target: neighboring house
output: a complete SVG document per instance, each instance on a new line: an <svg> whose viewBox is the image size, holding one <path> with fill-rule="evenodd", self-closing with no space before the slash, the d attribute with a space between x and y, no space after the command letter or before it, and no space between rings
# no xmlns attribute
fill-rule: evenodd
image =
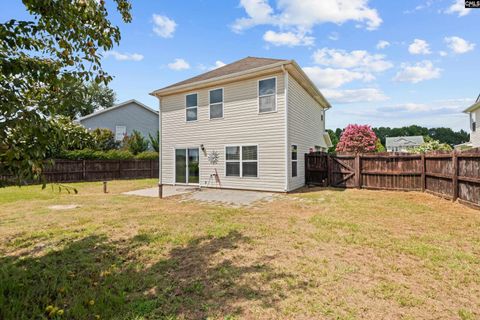
<svg viewBox="0 0 480 320"><path fill-rule="evenodd" d="M97 128L106 128L111 130L115 135L115 139L118 141L122 141L125 135L131 135L134 129L138 131L147 139L149 134L156 135L159 130L158 112L135 100L129 100L111 107L90 114L76 120L89 130L93 130Z"/></svg>
<svg viewBox="0 0 480 320"><path fill-rule="evenodd" d="M469 114L470 124L470 141L469 145L475 148L479 148L480 146L480 129L478 128L478 124L480 120L480 95L477 99L476 103L475 103L464 111L464 112Z"/></svg>
<svg viewBox="0 0 480 320"><path fill-rule="evenodd" d="M424 140L423 136L406 136L402 137L386 137L386 148L387 152L405 152L412 148L417 147L423 144Z"/></svg>
<svg viewBox="0 0 480 320"><path fill-rule="evenodd" d="M286 60L249 57L192 78L152 92L160 101L160 140L161 146L160 169L160 184L189 184L214 187L273 191L290 191L304 186L304 154L313 150L327 150L331 143L325 128L325 110L331 107L321 93L294 60Z"/></svg>

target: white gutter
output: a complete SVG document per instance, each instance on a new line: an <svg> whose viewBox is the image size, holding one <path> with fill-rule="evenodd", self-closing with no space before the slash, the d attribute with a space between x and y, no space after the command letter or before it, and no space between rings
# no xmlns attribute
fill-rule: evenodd
<svg viewBox="0 0 480 320"><path fill-rule="evenodd" d="M289 190L290 175L289 174L289 151L290 149L288 135L288 115L289 111L288 104L288 90L289 76L288 72L282 64L282 70L284 74L284 89L285 111L285 164L285 191L288 192Z"/></svg>

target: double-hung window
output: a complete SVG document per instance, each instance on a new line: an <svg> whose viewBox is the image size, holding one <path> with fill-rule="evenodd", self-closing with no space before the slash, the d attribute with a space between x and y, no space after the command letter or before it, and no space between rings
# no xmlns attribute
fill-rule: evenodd
<svg viewBox="0 0 480 320"><path fill-rule="evenodd" d="M298 149L297 145L292 145L291 148L292 169L292 177L296 177L297 175L298 157Z"/></svg>
<svg viewBox="0 0 480 320"><path fill-rule="evenodd" d="M196 121L198 116L198 96L195 92L194 94L190 94L186 95L186 121Z"/></svg>
<svg viewBox="0 0 480 320"><path fill-rule="evenodd" d="M259 113L272 112L276 111L276 78L269 78L271 79L266 79L258 81L259 105Z"/></svg>
<svg viewBox="0 0 480 320"><path fill-rule="evenodd" d="M220 88L218 89L210 90L209 93L209 101L210 115L210 119L223 118L223 90L224 89Z"/></svg>
<svg viewBox="0 0 480 320"><path fill-rule="evenodd" d="M257 146L228 146L225 148L226 160L226 176L249 177L258 177L258 150Z"/></svg>

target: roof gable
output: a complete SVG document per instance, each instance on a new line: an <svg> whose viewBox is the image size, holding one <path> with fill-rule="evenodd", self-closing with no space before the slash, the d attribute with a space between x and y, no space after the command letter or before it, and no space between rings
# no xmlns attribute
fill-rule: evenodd
<svg viewBox="0 0 480 320"><path fill-rule="evenodd" d="M171 89L183 85L192 84L196 82L203 81L220 77L234 73L241 72L261 67L280 62L285 62L288 60L266 58L252 57L247 57L242 59L199 75L176 83L160 89L156 90L157 91L167 89Z"/></svg>
<svg viewBox="0 0 480 320"><path fill-rule="evenodd" d="M78 118L77 121L81 121L90 118L112 111L130 104L134 104L151 112L155 114L156 115L158 115L158 111L156 111L152 109L144 104L134 99L133 99L126 101L113 106L109 108L103 109L99 111L94 112L85 116Z"/></svg>

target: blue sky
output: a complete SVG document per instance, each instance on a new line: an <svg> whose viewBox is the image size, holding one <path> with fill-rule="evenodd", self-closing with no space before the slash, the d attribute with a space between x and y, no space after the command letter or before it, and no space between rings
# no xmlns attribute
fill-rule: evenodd
<svg viewBox="0 0 480 320"><path fill-rule="evenodd" d="M327 115L327 128L343 127L350 123L369 124L373 126L398 126L416 124L429 127L444 126L459 129L468 129L468 117L460 112L472 103L480 92L478 77L480 73L479 53L480 37L478 33L480 9L464 10L464 0L406 0L398 1L370 0L196 0L184 1L162 0L148 1L132 0L133 23L123 24L116 13L111 17L120 27L123 36L120 45L104 56L103 67L115 77L110 86L117 92L119 102L134 98L154 108L158 108L157 100L147 94L153 90L204 72L212 68L249 56L295 59L311 77L333 106ZM21 2L2 0L1 21L13 18L21 19L28 17Z"/></svg>

